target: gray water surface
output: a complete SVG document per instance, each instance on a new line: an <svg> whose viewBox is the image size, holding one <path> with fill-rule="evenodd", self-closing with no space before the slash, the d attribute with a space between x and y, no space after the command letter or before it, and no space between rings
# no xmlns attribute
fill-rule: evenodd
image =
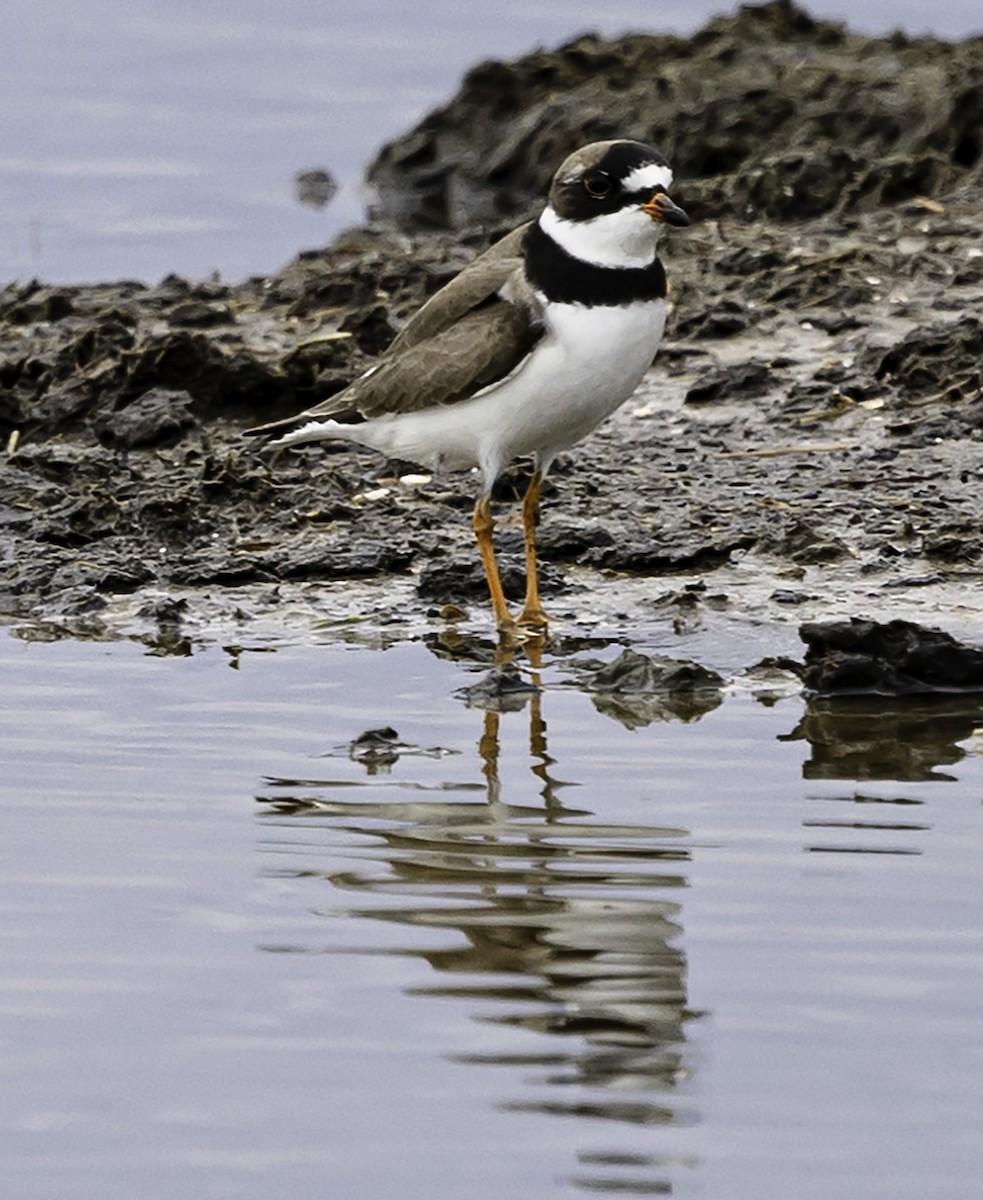
<svg viewBox="0 0 983 1200"><path fill-rule="evenodd" d="M971 1200L981 1177L983 945L979 863L983 824L979 702L958 699L935 711L759 700L743 690L689 723L630 704L619 716L579 687L569 659L546 658L538 692L503 714L467 707L458 693L484 670L436 656L418 640L376 650L324 636L238 648L200 643L189 656L163 657L136 643L35 642L0 636L2 781L0 1151L6 1196L35 1200L214 1197L531 1198L587 1193L716 1197ZM398 735L368 752L352 741L383 725Z"/></svg>
<svg viewBox="0 0 983 1200"><path fill-rule="evenodd" d="M302 250L325 244L339 230L362 219L367 198L361 187L362 170L381 146L454 94L466 70L487 57L514 58L539 46L554 47L591 28L609 36L633 30L689 34L713 15L734 9L722 0L691 0L657 7L644 0L609 0L602 6L581 0L496 0L490 3L314 0L215 0L209 4L180 0L90 0L83 5L56 0L2 0L3 66L0 83L0 281L37 276L48 282L87 282L124 279L155 281L173 271L200 278L216 271L229 280L275 271ZM956 0L929 8L920 0L815 0L806 7L817 17L845 19L858 31L883 34L895 29L954 37L983 32L979 0ZM304 207L295 199L294 176L311 167L329 170L341 188L324 211Z"/></svg>

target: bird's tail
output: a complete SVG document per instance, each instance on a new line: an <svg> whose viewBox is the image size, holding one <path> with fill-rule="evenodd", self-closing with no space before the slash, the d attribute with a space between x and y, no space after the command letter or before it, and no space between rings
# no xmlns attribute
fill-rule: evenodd
<svg viewBox="0 0 983 1200"><path fill-rule="evenodd" d="M333 419L322 421L311 421L286 433L279 438L268 443L270 448L278 448L325 440L330 440L346 436L346 426Z"/></svg>

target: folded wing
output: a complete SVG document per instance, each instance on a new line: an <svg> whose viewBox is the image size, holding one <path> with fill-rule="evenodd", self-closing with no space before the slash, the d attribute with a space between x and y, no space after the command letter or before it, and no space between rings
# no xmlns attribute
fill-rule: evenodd
<svg viewBox="0 0 983 1200"><path fill-rule="evenodd" d="M318 418L369 419L441 405L453 404L511 374L544 334L534 297L523 280L521 249L525 225L500 240L422 306L372 368L335 396L291 418L266 424L246 431L248 435L263 435Z"/></svg>

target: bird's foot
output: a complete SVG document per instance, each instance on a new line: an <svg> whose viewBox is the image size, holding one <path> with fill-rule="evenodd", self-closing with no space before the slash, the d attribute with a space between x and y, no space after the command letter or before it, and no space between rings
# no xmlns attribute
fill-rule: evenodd
<svg viewBox="0 0 983 1200"><path fill-rule="evenodd" d="M544 645L549 640L546 616L540 610L531 620L525 612L517 618L510 617L498 623L499 650L510 651L527 647L532 644Z"/></svg>
<svg viewBox="0 0 983 1200"><path fill-rule="evenodd" d="M517 618L513 617L498 623L498 652L510 654L520 649L526 654L542 649L550 643L550 636L546 621L546 614L540 610L532 615L524 611Z"/></svg>
<svg viewBox="0 0 983 1200"><path fill-rule="evenodd" d="M547 615L539 605L525 606L516 620L516 624L541 636L545 635L546 630L549 624L549 619Z"/></svg>

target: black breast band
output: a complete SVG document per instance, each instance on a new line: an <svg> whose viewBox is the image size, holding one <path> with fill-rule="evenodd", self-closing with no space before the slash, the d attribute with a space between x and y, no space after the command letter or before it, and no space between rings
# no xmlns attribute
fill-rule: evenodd
<svg viewBox="0 0 983 1200"><path fill-rule="evenodd" d="M534 222L527 231L524 241L525 266L530 284L549 301L594 306L615 306L640 301L648 301L665 298L667 290L665 271L658 257L647 267L611 267L592 264L576 258L560 246L538 223Z"/></svg>

